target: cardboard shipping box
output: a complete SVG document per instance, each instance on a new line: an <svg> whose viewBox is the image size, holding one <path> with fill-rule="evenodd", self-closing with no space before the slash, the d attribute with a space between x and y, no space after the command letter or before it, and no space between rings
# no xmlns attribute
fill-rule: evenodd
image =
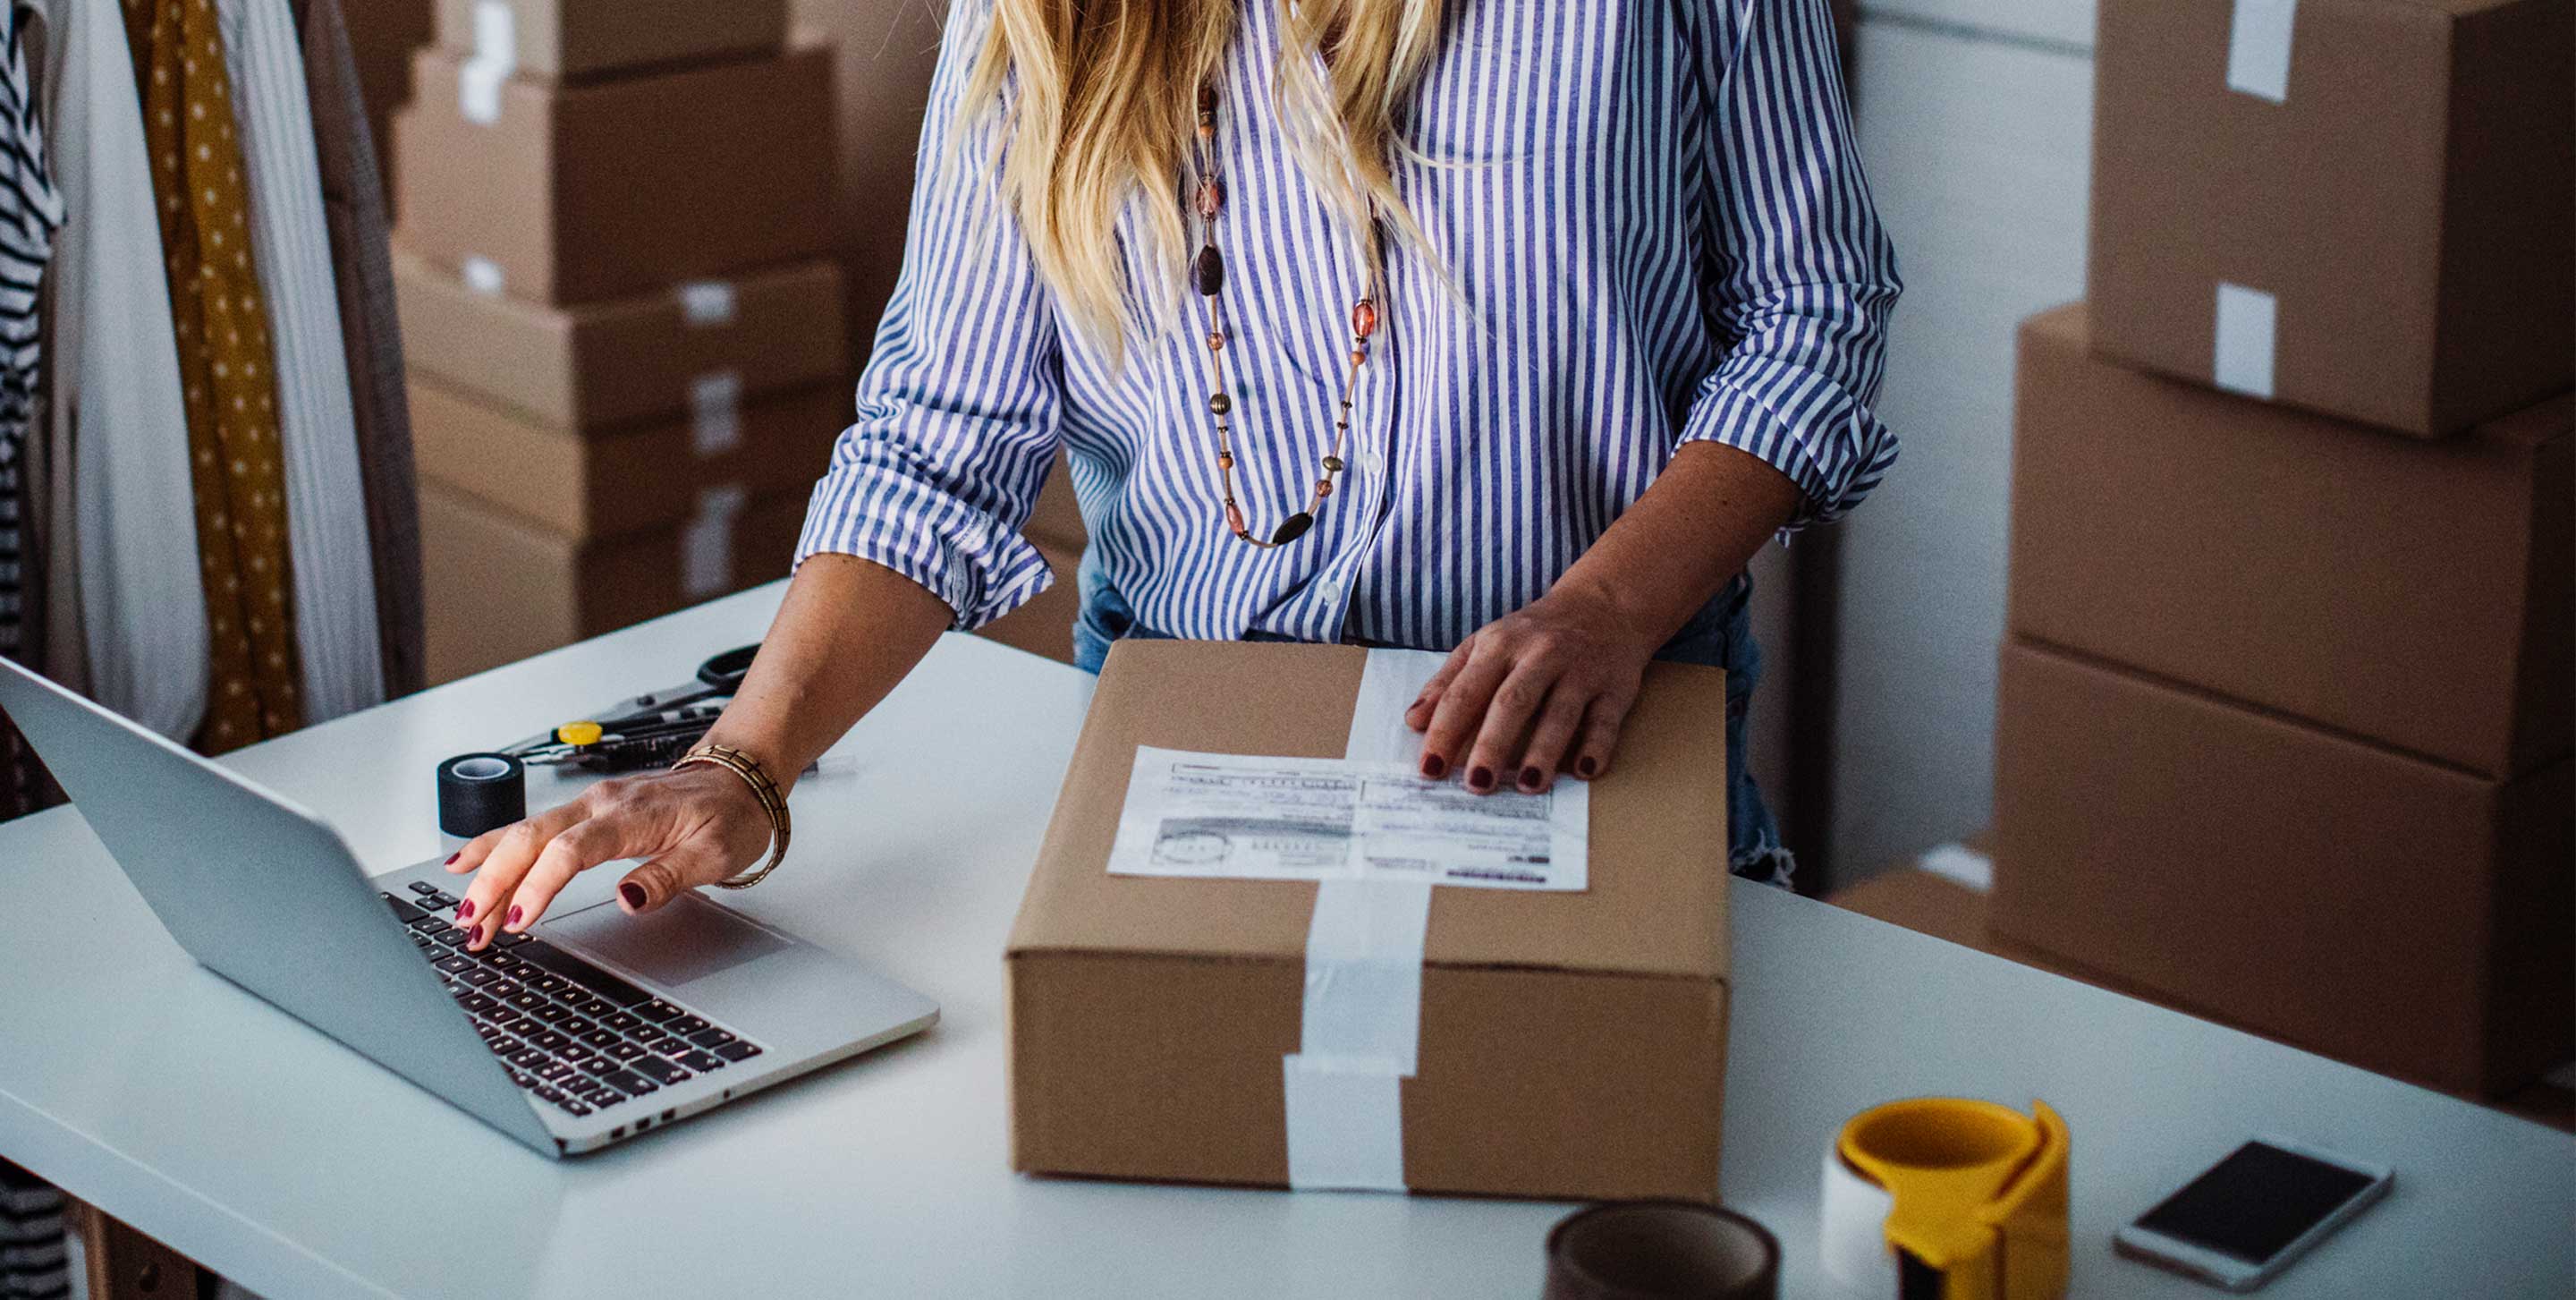
<svg viewBox="0 0 2576 1300"><path fill-rule="evenodd" d="M785 0L520 0L437 0L436 33L439 43L459 55L481 55L519 73L560 80L682 61L771 52L782 46L788 28Z"/></svg>
<svg viewBox="0 0 2576 1300"><path fill-rule="evenodd" d="M906 0L792 0L792 17L799 40L826 36L838 55L839 157L833 225L838 259L847 273L847 316L859 325L852 337L852 366L863 365L875 325L892 292L900 270L903 240L888 236L906 230L917 167L920 130L949 7Z"/></svg>
<svg viewBox="0 0 2576 1300"><path fill-rule="evenodd" d="M1884 922L2214 1022L2279 1041L2276 1037L2199 1007L2188 1004L1992 935L1988 927L1989 891L1908 862L1891 867L1825 897L1827 903ZM2566 1131L2576 1131L2576 1093L2546 1077L2521 1090L2498 1097L2467 1096L2503 1111Z"/></svg>
<svg viewBox="0 0 2576 1300"><path fill-rule="evenodd" d="M2576 36L2568 0L2316 0L2251 7L2226 0L2102 0L2098 14L2089 284L2100 350L2134 364L2417 435L2442 437L2570 387L2576 373L2576 164L2567 114Z"/></svg>
<svg viewBox="0 0 2576 1300"><path fill-rule="evenodd" d="M1024 606L978 629L977 635L1066 664L1073 663L1073 627L1079 611L1080 599L1077 584L1078 548L1070 550L1033 538L1054 574L1054 583Z"/></svg>
<svg viewBox="0 0 2576 1300"><path fill-rule="evenodd" d="M420 485L429 679L434 684L491 668L787 575L809 495L802 491L741 502L726 500L711 512L681 523L610 538L579 539L552 531L429 480Z"/></svg>
<svg viewBox="0 0 2576 1300"><path fill-rule="evenodd" d="M585 429L680 417L716 399L746 401L786 390L847 378L839 267L819 259L752 271L734 278L700 280L618 299L570 306L550 306L472 289L456 274L398 247L393 259L406 364L451 386L500 403L561 429Z"/></svg>
<svg viewBox="0 0 2576 1300"><path fill-rule="evenodd" d="M463 60L438 48L416 55L413 100L394 119L398 221L408 247L448 270L523 299L560 303L612 298L819 255L829 247L833 149L832 63L829 50L807 46L764 58L560 87L521 78L503 79L483 102L460 84Z"/></svg>
<svg viewBox="0 0 2576 1300"><path fill-rule="evenodd" d="M710 490L756 497L808 493L824 472L848 414L848 394L838 386L812 388L747 404L713 423L688 418L583 434L532 422L415 374L409 386L416 457L421 475L478 497L575 540L616 535L675 523L690 517Z"/></svg>
<svg viewBox="0 0 2576 1300"><path fill-rule="evenodd" d="M2015 635L2083 651L2487 774L2508 777L2567 756L2576 739L2576 403L2564 394L2440 444L2409 440L2127 369L2089 354L2083 305L2035 316L2021 331L2013 473L2008 624Z"/></svg>
<svg viewBox="0 0 2576 1300"><path fill-rule="evenodd" d="M1341 757L1368 652L1350 647L1126 640L1109 656L1006 953L1014 1164L1020 1171L1277 1186L1289 1180L1282 1057L1300 1051L1306 944L1318 886L1311 882L1109 876L1105 869L1138 745L1245 754ZM1592 1198L1716 1196L1729 984L1722 672L1660 663L1650 668L1614 770L1591 786L1588 889L1579 893L1443 887L1433 890L1420 989L1418 1073L1400 1082L1402 1180L1412 1191Z"/></svg>
<svg viewBox="0 0 2576 1300"><path fill-rule="evenodd" d="M1072 483L1066 454L1060 452L1021 534L1042 545L1079 552L1087 542L1088 533Z"/></svg>
<svg viewBox="0 0 2576 1300"><path fill-rule="evenodd" d="M2342 1060L2452 1090L2498 1096L2522 1085L2576 1053L2576 1005L2570 983L2576 766L2566 759L2510 782L2483 778L2106 665L2015 642L2003 650L1997 746L1993 935Z"/></svg>

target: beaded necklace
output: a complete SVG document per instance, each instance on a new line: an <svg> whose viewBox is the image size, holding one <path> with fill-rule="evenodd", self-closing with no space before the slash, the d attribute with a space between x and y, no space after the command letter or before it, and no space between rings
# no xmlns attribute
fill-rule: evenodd
<svg viewBox="0 0 2576 1300"><path fill-rule="evenodd" d="M1208 410L1213 420L1226 525L1237 539L1262 548L1279 547L1295 541L1311 529L1316 514L1333 492L1335 475L1342 472L1356 377L1368 354L1367 342L1377 327L1377 311L1371 296L1361 296L1352 304L1350 321L1352 341L1341 389L1331 452L1322 457L1307 508L1289 516L1265 540L1253 534L1235 497L1233 473L1236 463L1229 420L1233 402L1225 388L1223 359L1226 340L1222 302L1224 264L1214 240L1215 224L1224 207L1224 185L1216 165L1214 143L1217 97L1213 87L1202 84L1197 98L1195 210L1201 221L1203 245L1189 267L1192 285L1207 301L1207 347L1211 374ZM1373 201L1370 207L1370 232L1375 237L1376 214Z"/></svg>

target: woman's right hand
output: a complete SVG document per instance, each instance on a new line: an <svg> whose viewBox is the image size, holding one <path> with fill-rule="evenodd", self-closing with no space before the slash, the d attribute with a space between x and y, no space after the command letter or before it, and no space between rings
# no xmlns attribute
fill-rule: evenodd
<svg viewBox="0 0 2576 1300"><path fill-rule="evenodd" d="M764 856L772 830L763 804L741 777L720 765L698 764L671 771L601 781L565 805L476 838L446 863L451 874L475 873L455 918L478 950L500 932L523 932L535 924L574 875L604 862L643 859L617 886L619 906L630 915L657 909L685 891L731 878ZM940 597L892 569L848 555L816 554L798 568L744 681L705 738L761 756L784 796L807 762L826 751L920 661L954 619L954 612Z"/></svg>
<svg viewBox="0 0 2576 1300"><path fill-rule="evenodd" d="M475 838L445 864L451 874L476 874L456 912L456 924L470 931L469 949L483 949L497 933L529 930L574 875L608 861L646 859L622 878L617 890L620 907L630 915L654 910L682 892L732 877L757 860L769 847L771 828L764 808L745 781L725 768L706 763L660 773L600 781L566 804Z"/></svg>

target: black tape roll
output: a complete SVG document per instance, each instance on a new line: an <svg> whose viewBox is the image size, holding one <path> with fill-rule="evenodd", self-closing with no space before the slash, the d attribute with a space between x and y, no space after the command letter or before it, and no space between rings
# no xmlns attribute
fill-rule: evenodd
<svg viewBox="0 0 2576 1300"><path fill-rule="evenodd" d="M475 753L456 756L442 762L437 769L438 818L442 834L460 839L468 839L521 820L526 816L526 769L519 758L499 753Z"/></svg>

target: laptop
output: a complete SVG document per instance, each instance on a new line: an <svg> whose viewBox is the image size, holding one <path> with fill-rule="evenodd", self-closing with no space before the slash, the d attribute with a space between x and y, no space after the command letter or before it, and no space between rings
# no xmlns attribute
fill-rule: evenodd
<svg viewBox="0 0 2576 1300"><path fill-rule="evenodd" d="M167 930L202 965L549 1158L592 1152L928 1028L939 1016L936 1004L787 931L691 893L646 916L628 917L613 902L616 870L582 872L526 936L506 936L478 954L460 950L464 934L446 922L458 881L435 859L370 879L344 839L319 816L1 658L0 707L21 730Z"/></svg>

